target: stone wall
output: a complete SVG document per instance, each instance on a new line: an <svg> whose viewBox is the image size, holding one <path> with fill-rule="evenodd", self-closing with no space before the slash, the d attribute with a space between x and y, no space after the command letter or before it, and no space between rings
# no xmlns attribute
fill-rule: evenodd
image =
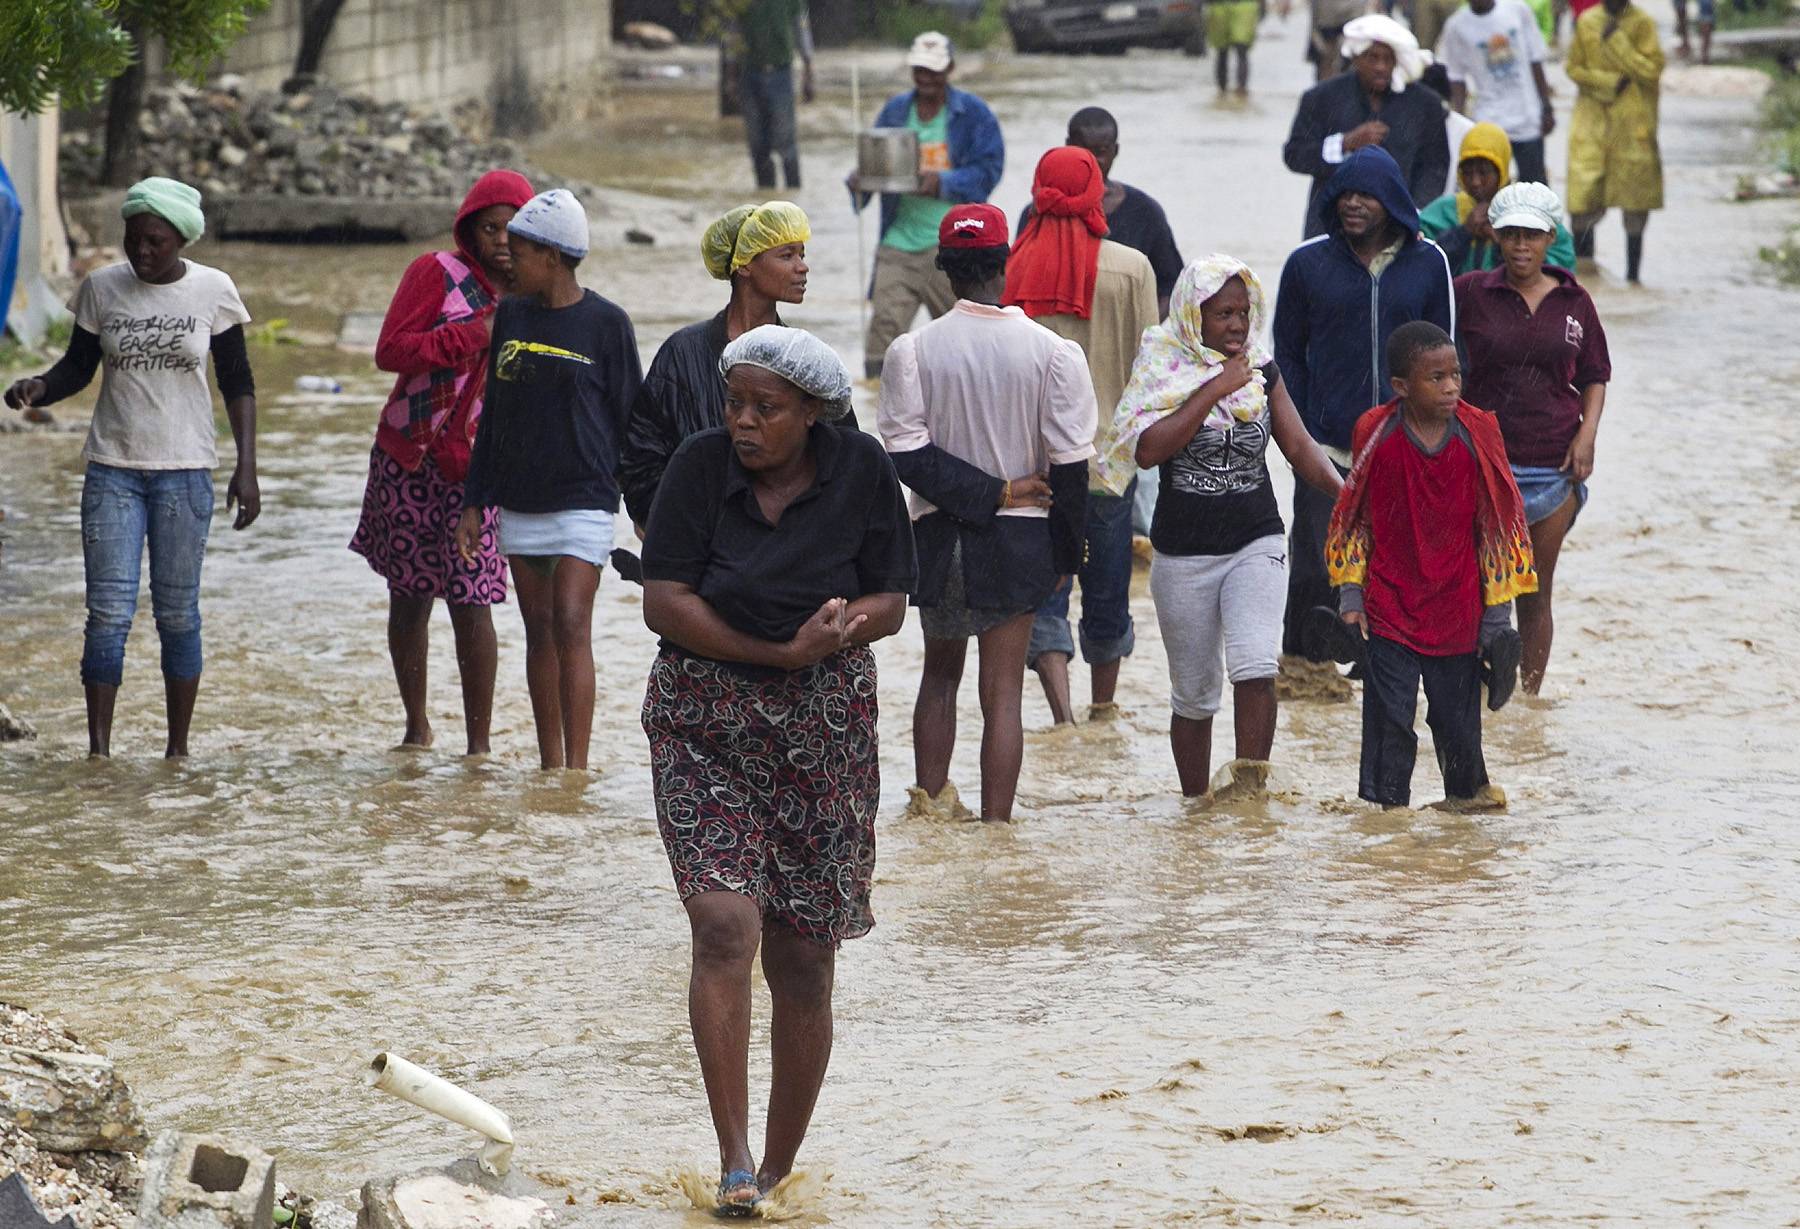
<svg viewBox="0 0 1800 1229"><path fill-rule="evenodd" d="M611 0L347 0L339 13L321 62L321 74L342 90L417 106L449 108L472 99L481 100L501 130L528 130L540 109L599 80L611 46ZM218 71L243 74L256 89L277 89L290 73L300 44L302 0L274 0L228 54Z"/></svg>

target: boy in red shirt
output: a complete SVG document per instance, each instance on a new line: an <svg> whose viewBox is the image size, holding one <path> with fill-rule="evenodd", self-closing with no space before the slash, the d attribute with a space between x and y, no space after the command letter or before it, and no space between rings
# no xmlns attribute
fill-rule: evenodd
<svg viewBox="0 0 1800 1229"><path fill-rule="evenodd" d="M1438 326L1420 320L1394 330L1386 354L1396 399L1363 414L1353 432L1354 465L1334 509L1326 545L1328 571L1339 592L1338 639L1366 652L1359 796L1385 806L1408 806L1417 745L1414 720L1421 678L1428 702L1427 716L1449 799L1504 805L1504 793L1489 785L1481 748L1480 705L1484 672L1491 710L1504 705L1516 682L1522 644L1511 626L1511 599L1537 589L1529 532L1495 417L1460 400L1461 370L1452 339Z"/></svg>

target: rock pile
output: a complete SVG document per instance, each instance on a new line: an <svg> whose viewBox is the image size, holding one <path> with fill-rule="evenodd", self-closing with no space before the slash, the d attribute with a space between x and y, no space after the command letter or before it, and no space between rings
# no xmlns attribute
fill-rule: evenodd
<svg viewBox="0 0 1800 1229"><path fill-rule="evenodd" d="M121 1081L109 1090L113 1114L96 1116L94 1092L104 1083L94 1077L102 1064L111 1083L110 1065L54 1022L0 1002L0 1178L19 1173L38 1208L54 1221L67 1212L81 1229L130 1229L138 1224L135 1210L145 1171L136 1150L143 1148L142 1126ZM79 1069L51 1108L37 1093L47 1079L58 1078L70 1068ZM120 1129L104 1132L105 1126L116 1123Z"/></svg>
<svg viewBox="0 0 1800 1229"><path fill-rule="evenodd" d="M209 197L246 196L350 197L377 200L460 198L477 175L499 165L524 171L535 185L572 186L520 164L518 149L507 141L472 141L444 116L416 113L400 103L380 103L367 96L341 93L325 81L294 95L250 91L241 77L225 75L204 89L181 83L148 89L139 121L144 171L189 181ZM61 164L64 186L78 195L98 186L103 148L103 132L71 130L62 137Z"/></svg>

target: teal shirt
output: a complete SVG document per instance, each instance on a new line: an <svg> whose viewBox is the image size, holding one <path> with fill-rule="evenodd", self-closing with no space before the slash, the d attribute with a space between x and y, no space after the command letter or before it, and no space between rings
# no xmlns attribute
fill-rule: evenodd
<svg viewBox="0 0 1800 1229"><path fill-rule="evenodd" d="M1460 227L1455 193L1437 198L1420 213L1421 230L1425 237L1437 242ZM1472 241L1452 272L1457 275L1494 268L1500 261L1499 245ZM1576 257L1572 236L1567 227L1559 223L1544 263L1570 270L1574 269Z"/></svg>
<svg viewBox="0 0 1800 1229"><path fill-rule="evenodd" d="M927 252L937 247L940 222L952 207L951 202L935 197L905 194L900 196L894 220L882 239L882 244L909 253ZM919 171L946 171L950 169L948 153L948 106L942 106L931 121L920 121L915 104L908 107L906 125L919 136Z"/></svg>

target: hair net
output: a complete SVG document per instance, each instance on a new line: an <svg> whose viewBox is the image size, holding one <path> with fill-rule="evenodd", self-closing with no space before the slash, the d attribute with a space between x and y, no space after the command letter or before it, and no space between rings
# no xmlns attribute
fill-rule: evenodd
<svg viewBox="0 0 1800 1229"><path fill-rule="evenodd" d="M703 235L701 247L703 261L709 274L718 280L725 280L742 269L761 253L787 244L807 242L811 236L809 219L800 207L788 201L769 201L760 205L735 207L715 221Z"/></svg>
<svg viewBox="0 0 1800 1229"><path fill-rule="evenodd" d="M845 365L829 345L805 330L773 324L765 324L745 332L726 346L720 361L720 372L727 376L733 367L743 364L764 368L782 377L806 393L827 405L821 417L834 421L843 417L850 409L851 381Z"/></svg>

